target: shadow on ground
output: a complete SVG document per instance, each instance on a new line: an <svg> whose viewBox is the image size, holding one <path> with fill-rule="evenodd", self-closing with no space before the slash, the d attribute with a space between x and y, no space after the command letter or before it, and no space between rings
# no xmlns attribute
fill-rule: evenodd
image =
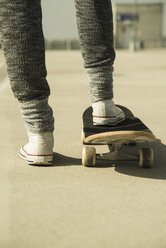
<svg viewBox="0 0 166 248"><path fill-rule="evenodd" d="M80 159L67 156L63 155L59 153L54 153L53 156L53 164L51 165L36 165L38 167L51 167L66 166L72 166L70 165L74 166L73 165L79 166L82 165L82 160ZM31 165L34 166L35 166L35 165Z"/></svg>
<svg viewBox="0 0 166 248"><path fill-rule="evenodd" d="M91 167L91 169L103 168L114 167L116 172L132 176L139 177L157 179L165 180L166 178L166 145L162 144L160 140L155 141L157 142L151 143L147 143L146 147L150 147L153 149L154 153L154 166L151 168L140 168L139 166L139 162L137 161L97 161L95 167ZM71 157L63 155L58 153L54 153L54 163L49 167L66 166L71 166L76 165L74 166L79 166L82 164L81 159ZM136 149L139 151L139 149L143 146L141 145L142 144L138 145Z"/></svg>
<svg viewBox="0 0 166 248"><path fill-rule="evenodd" d="M159 179L165 180L166 178L166 145L162 144L160 140L155 141L157 142L147 144L146 147L150 147L153 149L154 153L154 164L152 168L140 168L139 166L139 162L137 161L107 161L102 164L98 163L96 166L97 168L114 166L116 172L120 173L137 177L142 177L146 178ZM137 150L142 147L142 144L141 144L137 146Z"/></svg>
<svg viewBox="0 0 166 248"><path fill-rule="evenodd" d="M76 165L80 166L78 165L82 165L81 159L79 159L63 155L59 153L54 153L54 162L52 166L65 166Z"/></svg>

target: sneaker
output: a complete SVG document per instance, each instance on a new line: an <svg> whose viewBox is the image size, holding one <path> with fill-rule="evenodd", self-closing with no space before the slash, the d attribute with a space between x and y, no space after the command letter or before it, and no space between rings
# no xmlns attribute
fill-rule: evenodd
<svg viewBox="0 0 166 248"><path fill-rule="evenodd" d="M121 122L125 120L125 115L123 111L114 104L113 100L106 100L102 101L96 102L92 104L93 112L93 124L96 125L108 125L112 126L116 125Z"/></svg>
<svg viewBox="0 0 166 248"><path fill-rule="evenodd" d="M53 151L54 141L53 134L52 132L36 133L32 133L28 131L29 142L20 148L20 156L27 161L28 164L35 165L51 165L53 162Z"/></svg>

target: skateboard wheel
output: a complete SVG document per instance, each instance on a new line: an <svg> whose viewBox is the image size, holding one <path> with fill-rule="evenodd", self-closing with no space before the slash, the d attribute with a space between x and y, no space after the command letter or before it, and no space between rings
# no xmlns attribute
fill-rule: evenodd
<svg viewBox="0 0 166 248"><path fill-rule="evenodd" d="M139 164L141 168L149 168L153 166L154 157L153 152L153 150L149 148L143 148L139 150L140 157Z"/></svg>
<svg viewBox="0 0 166 248"><path fill-rule="evenodd" d="M93 147L85 147L87 146L83 147L82 156L82 165L87 166L87 167L90 166L94 166L96 161L96 149Z"/></svg>

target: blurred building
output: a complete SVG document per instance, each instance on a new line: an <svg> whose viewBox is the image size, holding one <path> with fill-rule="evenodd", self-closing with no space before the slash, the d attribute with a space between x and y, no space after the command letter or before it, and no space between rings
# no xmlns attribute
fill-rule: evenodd
<svg viewBox="0 0 166 248"><path fill-rule="evenodd" d="M114 29L115 45L117 48L121 48L134 50L143 48L147 48L166 47L166 0L112 0L113 5L114 21Z"/></svg>

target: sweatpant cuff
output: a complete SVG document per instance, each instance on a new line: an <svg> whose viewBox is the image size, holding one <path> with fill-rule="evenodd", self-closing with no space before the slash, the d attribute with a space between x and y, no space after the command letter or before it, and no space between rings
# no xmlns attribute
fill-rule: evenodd
<svg viewBox="0 0 166 248"><path fill-rule="evenodd" d="M18 102L20 109L21 115L24 121L25 126L27 130L34 133L47 132L53 132L54 130L54 120L52 108L49 106L48 101L48 97L41 99L37 99L26 101L18 101Z"/></svg>
<svg viewBox="0 0 166 248"><path fill-rule="evenodd" d="M88 78L88 87L91 103L92 103L109 99L112 99L113 97L113 66L111 65L107 66L97 67L90 68L86 68L85 70L87 74Z"/></svg>

